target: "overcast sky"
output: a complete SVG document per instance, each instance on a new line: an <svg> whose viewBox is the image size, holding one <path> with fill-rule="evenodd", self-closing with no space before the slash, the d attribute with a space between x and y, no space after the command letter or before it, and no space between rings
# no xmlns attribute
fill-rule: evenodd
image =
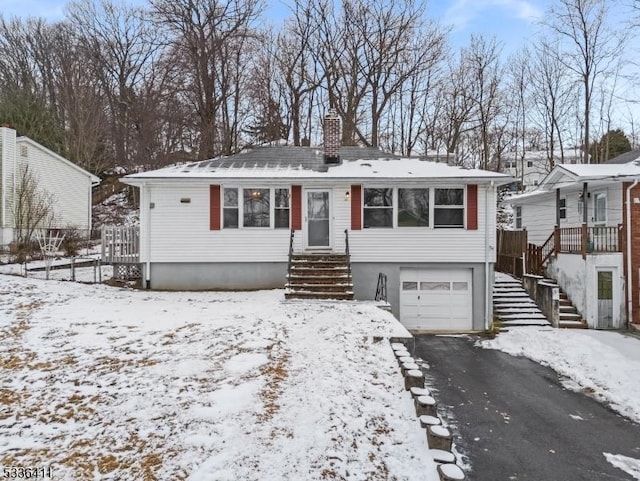
<svg viewBox="0 0 640 481"><path fill-rule="evenodd" d="M552 0L432 0L427 3L429 16L452 28L451 40L455 46L467 45L471 33L477 33L495 37L504 44L505 53L513 51L534 33L536 20L542 16ZM44 17L51 20L61 20L64 15L64 7L68 0L0 0L0 11L6 20L13 16L25 17L30 16ZM267 14L275 18L280 17L286 12L280 0L269 0L269 8ZM124 0L129 4L145 4L147 0Z"/></svg>

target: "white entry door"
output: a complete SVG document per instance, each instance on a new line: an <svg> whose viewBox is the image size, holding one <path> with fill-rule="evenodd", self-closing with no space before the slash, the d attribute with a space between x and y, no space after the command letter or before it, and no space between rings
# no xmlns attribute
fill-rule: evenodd
<svg viewBox="0 0 640 481"><path fill-rule="evenodd" d="M306 190L305 229L306 248L331 248L331 190Z"/></svg>
<svg viewBox="0 0 640 481"><path fill-rule="evenodd" d="M449 330L460 331L472 329L472 278L471 269L434 270L413 270L407 269L401 271L400 282L400 319L403 325L409 329L438 330Z"/></svg>

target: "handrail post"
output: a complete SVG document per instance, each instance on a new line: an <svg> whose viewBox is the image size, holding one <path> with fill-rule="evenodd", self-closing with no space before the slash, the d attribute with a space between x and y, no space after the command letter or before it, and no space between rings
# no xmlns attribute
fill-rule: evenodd
<svg viewBox="0 0 640 481"><path fill-rule="evenodd" d="M581 254L583 259L586 259L587 247L587 225L588 224L584 223L581 226Z"/></svg>
<svg viewBox="0 0 640 481"><path fill-rule="evenodd" d="M290 237L290 241L288 257L288 267L287 272L290 276L291 272L292 261L293 251L293 245L295 232L294 229L291 229Z"/></svg>
<svg viewBox="0 0 640 481"><path fill-rule="evenodd" d="M348 229L345 229L344 234L345 232L345 253L347 260L347 273L350 277L351 275L351 270L350 253L349 242Z"/></svg>
<svg viewBox="0 0 640 481"><path fill-rule="evenodd" d="M557 258L558 253L561 251L561 234L560 229L558 225L554 225L554 256Z"/></svg>

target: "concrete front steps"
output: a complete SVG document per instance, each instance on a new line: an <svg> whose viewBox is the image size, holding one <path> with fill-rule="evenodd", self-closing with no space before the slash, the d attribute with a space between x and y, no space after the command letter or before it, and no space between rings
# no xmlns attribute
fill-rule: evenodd
<svg viewBox="0 0 640 481"><path fill-rule="evenodd" d="M524 289L521 282L514 278L497 273L493 293L494 314L497 316L501 324L506 327L517 326L551 326L550 323L534 302L528 295Z"/></svg>
<svg viewBox="0 0 640 481"><path fill-rule="evenodd" d="M320 299L353 300L354 296L352 278L349 265L349 258L342 254L297 254L292 257L291 267L287 276L287 282L285 286L285 299Z"/></svg>
<svg viewBox="0 0 640 481"><path fill-rule="evenodd" d="M575 328L584 329L588 328L586 321L584 321L567 295L557 283L554 279L547 278L543 281L548 284L556 285L560 291L560 307L559 328Z"/></svg>

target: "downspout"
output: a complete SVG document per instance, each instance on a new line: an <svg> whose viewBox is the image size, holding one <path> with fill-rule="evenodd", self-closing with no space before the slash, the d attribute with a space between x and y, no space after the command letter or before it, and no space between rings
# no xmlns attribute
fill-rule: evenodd
<svg viewBox="0 0 640 481"><path fill-rule="evenodd" d="M145 239L146 251L145 285L146 289L151 289L150 272L150 263L151 235L150 237L151 222L150 215L151 205L148 198L147 182L143 182L141 187L139 200L141 210L145 205L146 215ZM142 196L144 192L144 205Z"/></svg>
<svg viewBox="0 0 640 481"><path fill-rule="evenodd" d="M492 286L490 286L489 263L489 254L490 250L489 239L489 192L494 190L495 186L495 182L491 180L489 188L486 189L485 198L485 321L484 326L485 330L489 330L491 323L491 316L492 312L489 300L492 293Z"/></svg>
<svg viewBox="0 0 640 481"><path fill-rule="evenodd" d="M630 328L633 320L632 299L632 263L631 256L632 252L631 239L631 203L630 192L638 183L640 179L636 178L633 184L626 189L626 202L627 206L626 211L626 235L627 279L627 328Z"/></svg>

